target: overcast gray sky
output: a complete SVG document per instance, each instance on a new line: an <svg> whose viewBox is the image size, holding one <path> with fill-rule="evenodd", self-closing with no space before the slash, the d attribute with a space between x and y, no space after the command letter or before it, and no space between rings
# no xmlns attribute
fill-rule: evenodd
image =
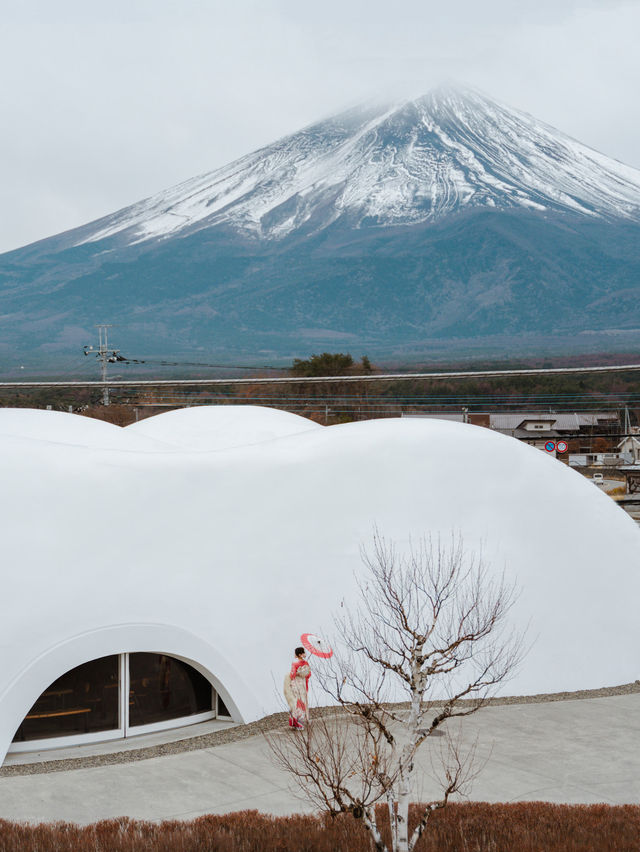
<svg viewBox="0 0 640 852"><path fill-rule="evenodd" d="M310 122L380 93L419 94L446 78L474 85L496 98L527 111L609 155L640 168L640 121L638 116L640 0L396 0L228 0L55 0L1 0L0 67L3 128L0 138L0 251L5 251L85 223L195 175L213 169Z"/></svg>

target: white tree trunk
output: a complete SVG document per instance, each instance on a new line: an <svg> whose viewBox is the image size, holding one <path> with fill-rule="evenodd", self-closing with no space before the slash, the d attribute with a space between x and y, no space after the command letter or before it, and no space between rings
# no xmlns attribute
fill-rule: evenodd
<svg viewBox="0 0 640 852"><path fill-rule="evenodd" d="M365 809L363 816L363 821L371 836L374 842L377 852L387 852L386 847L378 829L375 819L372 813L369 812Z"/></svg>
<svg viewBox="0 0 640 852"><path fill-rule="evenodd" d="M407 726L408 740L402 748L400 762L401 768L398 781L397 843L394 852L409 852L409 833L408 818L415 753L419 736L419 728L421 720L421 688L423 676L415 657L411 660L413 679L411 703Z"/></svg>
<svg viewBox="0 0 640 852"><path fill-rule="evenodd" d="M395 805L395 798L393 794L393 789L389 788L387 791L387 800L391 838L391 848L393 852L397 849L398 827Z"/></svg>
<svg viewBox="0 0 640 852"><path fill-rule="evenodd" d="M402 777L399 783L398 796L398 813L397 818L398 822L396 847L393 852L408 852L408 817L410 794L409 780Z"/></svg>

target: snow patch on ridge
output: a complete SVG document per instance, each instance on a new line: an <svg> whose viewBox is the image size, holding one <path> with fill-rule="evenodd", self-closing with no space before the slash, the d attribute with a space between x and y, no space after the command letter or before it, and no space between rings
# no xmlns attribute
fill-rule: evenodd
<svg viewBox="0 0 640 852"><path fill-rule="evenodd" d="M361 107L307 128L213 172L189 180L96 223L96 230L81 242L92 242L127 231L131 244L223 223L257 238L278 239L300 228L322 229L343 215L355 226L411 224L438 220L456 210L464 207L519 208L562 211L591 217L640 218L640 172L593 150L527 114L503 106L474 91L442 87L419 99L374 109Z"/></svg>

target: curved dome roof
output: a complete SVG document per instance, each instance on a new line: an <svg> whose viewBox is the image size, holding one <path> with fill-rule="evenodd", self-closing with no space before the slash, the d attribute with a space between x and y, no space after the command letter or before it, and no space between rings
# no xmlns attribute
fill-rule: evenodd
<svg viewBox="0 0 640 852"><path fill-rule="evenodd" d="M150 417L126 427L127 432L153 438L181 448L195 450L219 450L248 445L323 428L319 424L289 412L272 408L249 405L238 406L226 405L198 406L173 410Z"/></svg>
<svg viewBox="0 0 640 852"><path fill-rule="evenodd" d="M0 432L0 467L3 477L0 529L3 545L3 617L0 621L0 752L5 749L32 702L56 677L80 662L109 653L154 649L195 661L216 680L237 717L249 720L280 708L276 689L302 632L331 633L332 612L354 593L353 572L360 566L360 546L371 541L373 526L401 547L423 534L459 532L469 550L481 548L491 570L516 580L522 591L511 615L518 626L530 625L531 650L506 692L520 694L599 687L637 678L640 531L626 513L579 474L537 450L484 428L436 420L385 419L323 428L302 422L305 431L203 454L201 434L192 439L198 451L186 449L185 428L170 449L138 450L103 445L104 424L84 425L82 446L70 440L56 443ZM168 423L218 416L193 409L155 418L169 444ZM54 427L63 423L54 412L38 413ZM130 426L121 435L142 439ZM94 426L95 444L86 438Z"/></svg>
<svg viewBox="0 0 640 852"><path fill-rule="evenodd" d="M35 409L24 409L0 408L0 441L9 438L64 444L71 446L111 449L157 450L158 446L156 440L150 440L145 436L138 436L133 432L129 433L112 424L92 418L69 413Z"/></svg>

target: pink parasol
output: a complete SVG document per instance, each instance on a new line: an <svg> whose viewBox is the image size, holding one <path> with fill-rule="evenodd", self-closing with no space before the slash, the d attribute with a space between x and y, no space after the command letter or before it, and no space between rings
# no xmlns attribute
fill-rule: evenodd
<svg viewBox="0 0 640 852"><path fill-rule="evenodd" d="M333 650L329 644L323 638L311 633L306 633L301 635L301 643L309 653L321 658L330 658L333 654Z"/></svg>

